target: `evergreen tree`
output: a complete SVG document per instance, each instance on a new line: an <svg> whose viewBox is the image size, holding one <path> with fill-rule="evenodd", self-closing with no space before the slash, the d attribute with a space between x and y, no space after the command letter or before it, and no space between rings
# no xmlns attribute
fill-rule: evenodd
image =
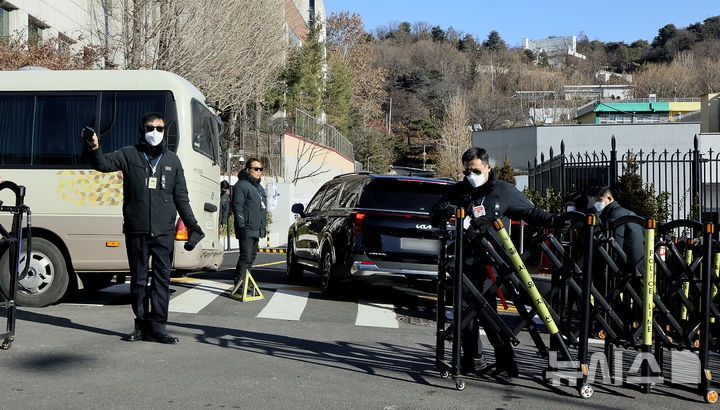
<svg viewBox="0 0 720 410"><path fill-rule="evenodd" d="M632 155L628 157L623 175L619 178L616 195L620 205L636 213L637 215L645 217L655 217L657 211L654 197L645 189L642 178L638 172L639 164L635 156Z"/></svg>
<svg viewBox="0 0 720 410"><path fill-rule="evenodd" d="M328 58L328 74L327 85L325 95L325 111L328 117L328 122L346 136L351 123L351 102L353 97L352 86L352 71L345 63L341 57L332 51Z"/></svg>
<svg viewBox="0 0 720 410"><path fill-rule="evenodd" d="M492 30L489 34L487 38L483 43L483 47L487 48L493 51L503 50L507 48L505 42L501 38L499 34L496 30Z"/></svg>
<svg viewBox="0 0 720 410"><path fill-rule="evenodd" d="M292 116L296 107L303 110L315 116L319 116L323 105L323 75L322 71L323 59L323 46L318 39L322 25L318 22L311 27L307 37L302 46L294 51L287 64L284 76L286 87L286 110Z"/></svg>
<svg viewBox="0 0 720 410"><path fill-rule="evenodd" d="M502 167L496 165L494 170L498 179L505 181L514 185L516 184L515 174L514 170L513 165L509 158L510 146L506 152L503 162Z"/></svg>

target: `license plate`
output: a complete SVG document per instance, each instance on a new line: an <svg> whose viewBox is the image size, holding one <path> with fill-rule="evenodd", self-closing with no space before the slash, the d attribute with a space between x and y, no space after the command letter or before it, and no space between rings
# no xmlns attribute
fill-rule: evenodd
<svg viewBox="0 0 720 410"><path fill-rule="evenodd" d="M429 239L407 238L401 238L400 248L406 250L424 251L433 252L439 252L440 248L439 240L433 239Z"/></svg>

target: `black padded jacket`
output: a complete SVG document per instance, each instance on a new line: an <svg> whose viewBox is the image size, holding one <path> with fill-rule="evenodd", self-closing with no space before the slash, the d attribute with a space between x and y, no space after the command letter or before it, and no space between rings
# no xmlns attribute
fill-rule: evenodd
<svg viewBox="0 0 720 410"><path fill-rule="evenodd" d="M128 234L149 234L153 236L174 234L176 219L178 213L190 231L202 232L194 216L189 203L187 186L181 161L174 152L167 150L164 146L159 150L155 150L142 141L134 146L127 146L105 155L100 148L89 152L92 167L99 172L123 171L123 233ZM148 180L152 174L150 163L156 165L156 189L148 188Z"/></svg>

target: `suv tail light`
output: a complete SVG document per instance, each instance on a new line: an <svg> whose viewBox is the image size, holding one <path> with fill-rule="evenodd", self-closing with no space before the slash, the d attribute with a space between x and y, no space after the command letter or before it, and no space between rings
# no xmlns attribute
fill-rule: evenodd
<svg viewBox="0 0 720 410"><path fill-rule="evenodd" d="M355 235L359 234L362 230L362 224L363 220L366 215L365 213L361 212L352 212L353 222L353 235Z"/></svg>
<svg viewBox="0 0 720 410"><path fill-rule="evenodd" d="M176 233L175 240L182 241L186 241L189 239L188 232L187 228L182 219L178 219L177 223L176 224Z"/></svg>

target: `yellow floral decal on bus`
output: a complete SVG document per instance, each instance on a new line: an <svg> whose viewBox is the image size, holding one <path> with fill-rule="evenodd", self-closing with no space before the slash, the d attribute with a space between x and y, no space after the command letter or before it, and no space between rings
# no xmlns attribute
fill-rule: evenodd
<svg viewBox="0 0 720 410"><path fill-rule="evenodd" d="M57 172L60 182L57 192L61 194L62 199L79 205L112 206L122 204L123 199L122 182L122 173L101 173L96 171L84 170L61 170Z"/></svg>

